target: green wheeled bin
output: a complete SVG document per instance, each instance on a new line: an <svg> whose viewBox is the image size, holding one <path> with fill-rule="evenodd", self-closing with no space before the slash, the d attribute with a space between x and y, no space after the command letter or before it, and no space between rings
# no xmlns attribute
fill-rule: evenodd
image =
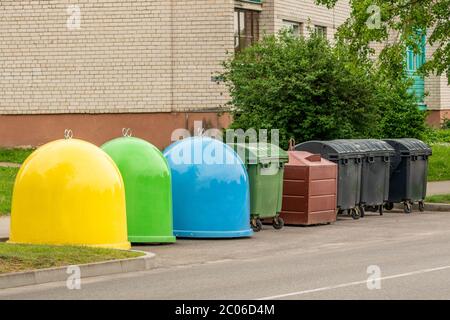
<svg viewBox="0 0 450 320"><path fill-rule="evenodd" d="M256 233L262 229L262 220L271 219L274 229L282 229L284 225L284 221L279 215L282 208L283 182L284 164L289 161L288 153L277 146L269 143L242 143L228 144L234 149L246 166L248 173L250 185L250 202L251 226Z"/></svg>
<svg viewBox="0 0 450 320"><path fill-rule="evenodd" d="M133 137L125 136L108 142L101 147L114 160L123 178L125 188L128 234L128 240L133 243L171 243L176 241L173 232L172 203L171 174L168 164L161 151L147 141Z"/></svg>

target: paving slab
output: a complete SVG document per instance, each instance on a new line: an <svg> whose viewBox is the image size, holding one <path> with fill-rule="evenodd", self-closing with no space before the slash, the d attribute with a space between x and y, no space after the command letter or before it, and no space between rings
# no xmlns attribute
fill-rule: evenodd
<svg viewBox="0 0 450 320"><path fill-rule="evenodd" d="M434 182L429 182L427 188L427 194L428 196L435 195L450 194L450 181L438 181Z"/></svg>
<svg viewBox="0 0 450 320"><path fill-rule="evenodd" d="M10 217L8 216L4 217L0 217L0 239L4 238L8 238L9 236L10 221Z"/></svg>

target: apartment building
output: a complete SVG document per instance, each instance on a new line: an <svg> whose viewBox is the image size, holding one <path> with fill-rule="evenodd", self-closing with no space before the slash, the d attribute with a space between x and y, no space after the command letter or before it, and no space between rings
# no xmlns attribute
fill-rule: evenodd
<svg viewBox="0 0 450 320"><path fill-rule="evenodd" d="M127 0L62 0L44 1L22 0L1 0L0 8L0 146L37 145L62 137L64 129L71 128L75 136L99 144L121 134L122 128L131 128L135 136L146 138L162 149L169 144L172 131L179 128L192 129L194 121L203 121L204 127L226 127L231 121L226 112L229 97L225 86L217 75L221 70L221 63L236 52L260 39L266 33L273 33L287 26L297 35L306 35L313 30L332 40L337 28L348 17L349 7L346 1L341 1L331 10L315 5L313 0ZM444 78L425 79L424 85L431 93L425 103L430 110L436 110L432 118L435 122L450 109L450 92Z"/></svg>

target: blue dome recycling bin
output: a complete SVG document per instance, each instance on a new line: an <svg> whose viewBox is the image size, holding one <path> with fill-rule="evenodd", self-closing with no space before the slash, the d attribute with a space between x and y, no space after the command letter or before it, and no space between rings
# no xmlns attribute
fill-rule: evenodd
<svg viewBox="0 0 450 320"><path fill-rule="evenodd" d="M229 238L248 237L253 234L250 225L250 206L249 179L244 165L233 149L218 140L207 137L190 137L174 143L165 150L164 155L167 159L171 170L172 180L174 234L178 237L197 238Z"/></svg>

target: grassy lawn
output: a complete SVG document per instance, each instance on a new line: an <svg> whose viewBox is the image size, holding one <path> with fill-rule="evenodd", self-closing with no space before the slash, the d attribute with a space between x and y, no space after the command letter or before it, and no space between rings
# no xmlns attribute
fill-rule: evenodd
<svg viewBox="0 0 450 320"><path fill-rule="evenodd" d="M15 168L0 167L0 215L10 214L12 191L13 187L15 178L19 169ZM35 150L30 148L26 149L22 148L0 148L0 162L7 162L21 164L25 161L25 159Z"/></svg>
<svg viewBox="0 0 450 320"><path fill-rule="evenodd" d="M109 249L82 247L60 246L26 245L20 245L0 243L0 274L5 273L31 270L71 265L75 265L119 259L138 257L143 255L142 253Z"/></svg>
<svg viewBox="0 0 450 320"><path fill-rule="evenodd" d="M15 148L11 149L5 148L0 148L0 162L8 162L20 164L24 162L27 157L35 150L33 149L29 149Z"/></svg>
<svg viewBox="0 0 450 320"><path fill-rule="evenodd" d="M445 203L450 204L450 194L446 194L448 195L438 195L430 196L426 198L426 201L432 203Z"/></svg>
<svg viewBox="0 0 450 320"><path fill-rule="evenodd" d="M12 192L15 178L18 172L19 168L8 168L0 167L0 215L10 214L11 204Z"/></svg>
<svg viewBox="0 0 450 320"><path fill-rule="evenodd" d="M441 144L434 144L431 146L433 151L433 155L429 158L429 172L428 177L429 181L439 181L450 180L450 144L443 143Z"/></svg>

